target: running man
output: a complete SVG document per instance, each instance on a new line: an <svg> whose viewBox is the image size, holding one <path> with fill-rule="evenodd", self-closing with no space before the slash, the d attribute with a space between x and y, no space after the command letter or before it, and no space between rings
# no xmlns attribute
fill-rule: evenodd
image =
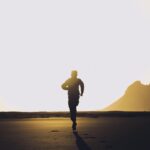
<svg viewBox="0 0 150 150"><path fill-rule="evenodd" d="M77 76L78 74L76 70L74 70L73 72L72 70L71 77L72 78L70 78L63 83L61 87L63 88L61 89L68 90L68 103L70 111L70 117L73 123L72 122L72 126L73 132L76 132L76 128L77 124L76 119L76 114L77 112L76 107L78 106L79 102L79 97L83 95L84 89L84 84L81 79L78 79ZM80 86L80 91L79 89Z"/></svg>

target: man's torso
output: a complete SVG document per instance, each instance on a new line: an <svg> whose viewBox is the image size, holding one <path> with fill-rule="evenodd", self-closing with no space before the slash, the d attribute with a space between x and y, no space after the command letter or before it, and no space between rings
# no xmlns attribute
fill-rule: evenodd
<svg viewBox="0 0 150 150"><path fill-rule="evenodd" d="M77 78L78 79L74 79L70 78L68 81L68 88L69 86L68 90L68 94L71 95L79 95L79 87L81 80Z"/></svg>

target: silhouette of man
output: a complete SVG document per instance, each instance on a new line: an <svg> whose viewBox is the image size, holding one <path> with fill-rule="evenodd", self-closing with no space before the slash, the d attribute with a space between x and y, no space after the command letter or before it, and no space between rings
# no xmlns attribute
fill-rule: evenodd
<svg viewBox="0 0 150 150"><path fill-rule="evenodd" d="M78 106L79 102L79 97L83 95L84 89L84 84L81 79L77 78L77 72L76 70L72 71L71 76L72 77L67 80L62 84L62 89L67 90L68 90L68 103L70 111L70 117L73 123L72 122L72 126L73 132L76 132L76 125L77 127L76 118L76 114L77 112L76 107ZM79 89L80 86L80 91Z"/></svg>

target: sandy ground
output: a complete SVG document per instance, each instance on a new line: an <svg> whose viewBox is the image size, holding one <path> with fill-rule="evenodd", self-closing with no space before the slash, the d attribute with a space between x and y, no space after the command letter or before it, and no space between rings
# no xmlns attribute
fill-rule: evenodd
<svg viewBox="0 0 150 150"><path fill-rule="evenodd" d="M0 150L60 150L150 150L150 117L118 117L100 117L98 118L78 118L78 134L73 134L71 130L71 121L67 118L62 118L40 119L31 119L9 120L0 120Z"/></svg>

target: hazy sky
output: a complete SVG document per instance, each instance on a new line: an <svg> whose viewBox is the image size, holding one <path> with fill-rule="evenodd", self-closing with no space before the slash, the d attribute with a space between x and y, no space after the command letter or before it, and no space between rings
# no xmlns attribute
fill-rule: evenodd
<svg viewBox="0 0 150 150"><path fill-rule="evenodd" d="M26 0L22 1L18 0L6 0L0 2L0 110L29 111L39 111L68 110L67 105L67 93L61 89L61 85L70 75L70 71L74 69L78 69L79 76L85 83L85 91L84 95L80 100L79 110L95 110L103 108L110 104L121 96L129 85L136 80L140 80L145 83L149 83L150 79L150 4L149 0L90 0L81 1L61 0Z"/></svg>

